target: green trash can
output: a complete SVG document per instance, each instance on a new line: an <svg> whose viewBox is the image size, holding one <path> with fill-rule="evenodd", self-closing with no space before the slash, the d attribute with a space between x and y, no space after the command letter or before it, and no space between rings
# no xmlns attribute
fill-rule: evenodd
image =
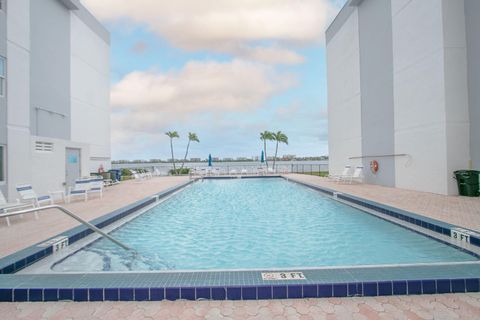
<svg viewBox="0 0 480 320"><path fill-rule="evenodd" d="M480 196L480 184L479 179L480 175L480 171L472 170L459 170L454 172L458 187L459 194L463 196L476 197Z"/></svg>

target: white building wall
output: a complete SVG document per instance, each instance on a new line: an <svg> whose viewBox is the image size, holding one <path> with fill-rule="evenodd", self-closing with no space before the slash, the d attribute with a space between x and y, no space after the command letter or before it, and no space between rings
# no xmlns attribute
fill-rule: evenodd
<svg viewBox="0 0 480 320"><path fill-rule="evenodd" d="M71 104L72 108L71 113L71 137L72 141L90 145L90 159L89 172L96 172L101 164L105 170L110 169L110 109L109 105L110 79L110 63L109 59L110 49L109 45L79 19L73 12L71 18Z"/></svg>
<svg viewBox="0 0 480 320"><path fill-rule="evenodd" d="M410 159L396 158L396 187L444 194L448 193L448 184L446 180L447 164L447 148L445 123L446 119L445 106L445 76L444 61L442 4L440 0L413 0L404 5L399 11L397 6L391 6L398 11L393 13L392 22L393 43L395 132L395 154L407 153Z"/></svg>
<svg viewBox="0 0 480 320"><path fill-rule="evenodd" d="M32 169L33 174L31 180L32 185L38 194L47 194L47 192L52 191L65 190L66 152L66 148L74 148L81 149L81 158L80 160L82 176L88 176L89 172L88 164L89 162L89 146L61 139L56 139L32 136L30 140L31 149ZM53 143L53 152L39 151L35 151L35 145L36 141L48 142Z"/></svg>
<svg viewBox="0 0 480 320"><path fill-rule="evenodd" d="M360 81L359 39L358 26L358 11L355 9L345 22L341 29L329 41L327 49L328 109L329 131L329 170L331 174L340 174L344 166L349 164L354 165L361 164L361 160L349 160L350 157L358 156L362 156L361 139L361 114Z"/></svg>
<svg viewBox="0 0 480 320"><path fill-rule="evenodd" d="M8 199L13 200L16 196L15 185L30 181L31 175L30 133L30 90L30 28L29 21L30 5L30 0L17 0L8 2L7 37L7 75L8 79L7 90L7 181L8 188L7 193Z"/></svg>

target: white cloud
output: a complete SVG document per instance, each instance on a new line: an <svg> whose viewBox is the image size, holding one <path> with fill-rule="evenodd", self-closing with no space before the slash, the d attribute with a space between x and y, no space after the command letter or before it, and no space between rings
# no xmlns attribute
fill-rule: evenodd
<svg viewBox="0 0 480 320"><path fill-rule="evenodd" d="M272 63L300 63L304 60L294 52L280 47L289 44L296 44L300 45L320 42L323 38L325 29L338 8L328 0L204 0L178 0L174 1L166 0L83 0L84 4L88 6L99 18L109 21L127 21L139 24L146 25L148 29L164 38L177 47L189 50L210 50L232 54L242 58L251 58ZM258 43L274 41L276 45L268 45L258 46Z"/></svg>
<svg viewBox="0 0 480 320"><path fill-rule="evenodd" d="M207 114L219 115L230 112L245 112L254 110L261 107L267 99L273 95L290 88L296 84L296 78L290 74L279 73L272 67L261 64L239 60L224 63L214 62L189 62L180 71L160 73L153 71L136 71L128 74L112 87L111 95L113 131L112 137L114 148L128 149L130 145L135 144L138 136L151 135L160 135L174 126Z"/></svg>

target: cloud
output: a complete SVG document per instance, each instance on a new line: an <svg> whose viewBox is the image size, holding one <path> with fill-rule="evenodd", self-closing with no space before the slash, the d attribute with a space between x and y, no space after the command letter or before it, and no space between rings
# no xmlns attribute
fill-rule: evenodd
<svg viewBox="0 0 480 320"><path fill-rule="evenodd" d="M195 61L187 63L180 71L159 72L153 71L135 71L128 74L111 88L111 97L113 130L112 137L114 147L135 144L135 139L139 136L163 134L167 129L192 119L196 121L207 114L218 115L235 112L244 113L258 109L272 96L296 85L296 77L288 73L280 73L270 66L241 60L235 60L228 62Z"/></svg>
<svg viewBox="0 0 480 320"><path fill-rule="evenodd" d="M127 21L147 26L148 29L166 39L175 46L187 50L210 50L223 53L229 53L241 58L250 58L269 63L285 63L290 64L303 62L302 58L292 51L281 47L292 45L302 45L322 42L324 35L324 30L339 8L328 0L207 0L178 0L174 1L160 0L141 0L136 1L122 0L82 0L99 18L108 21ZM275 45L258 45L259 43L273 41Z"/></svg>
<svg viewBox="0 0 480 320"><path fill-rule="evenodd" d="M132 46L130 50L132 52L136 54L141 54L145 52L148 48L148 44L146 42L142 41L138 41Z"/></svg>

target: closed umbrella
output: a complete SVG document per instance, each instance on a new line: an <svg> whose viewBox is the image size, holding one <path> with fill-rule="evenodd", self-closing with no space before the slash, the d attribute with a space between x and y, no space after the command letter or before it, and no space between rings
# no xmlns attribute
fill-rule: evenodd
<svg viewBox="0 0 480 320"><path fill-rule="evenodd" d="M208 166L211 167L212 165L212 159L211 154L209 154L208 161Z"/></svg>
<svg viewBox="0 0 480 320"><path fill-rule="evenodd" d="M261 156L261 163L264 163L265 161L264 155L264 151L262 149Z"/></svg>

